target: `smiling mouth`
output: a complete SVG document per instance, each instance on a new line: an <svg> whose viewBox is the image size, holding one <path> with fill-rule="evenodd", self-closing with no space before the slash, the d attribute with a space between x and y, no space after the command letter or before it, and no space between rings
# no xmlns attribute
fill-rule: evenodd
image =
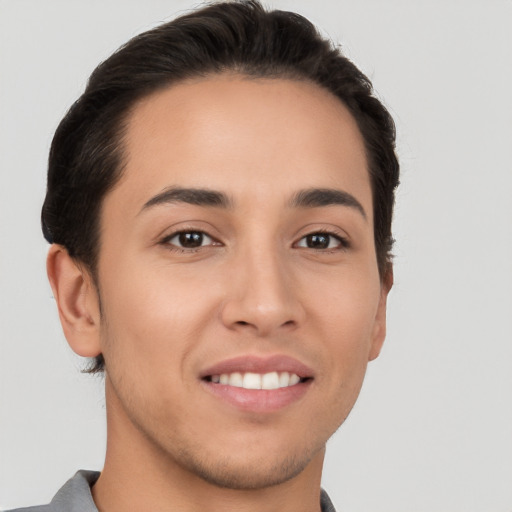
<svg viewBox="0 0 512 512"><path fill-rule="evenodd" d="M291 387L311 379L308 377L301 378L295 373L283 371L283 372L272 371L263 374L250 372L239 372L216 374L207 376L203 379L208 382L227 386L252 390L272 390Z"/></svg>
<svg viewBox="0 0 512 512"><path fill-rule="evenodd" d="M315 379L314 371L294 357L277 354L269 357L264 357L252 355L244 355L222 361L204 370L199 376L205 390L226 404L243 414L270 414L283 410L295 403L299 403L312 387L311 385Z"/></svg>

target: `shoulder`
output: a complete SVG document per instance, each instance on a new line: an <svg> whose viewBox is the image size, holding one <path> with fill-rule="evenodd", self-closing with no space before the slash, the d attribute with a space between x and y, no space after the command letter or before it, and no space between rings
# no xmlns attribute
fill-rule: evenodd
<svg viewBox="0 0 512 512"><path fill-rule="evenodd" d="M57 493L49 504L15 509L5 512L98 512L93 500L91 492L91 487L99 477L100 473L95 471L80 470L71 478L64 485Z"/></svg>
<svg viewBox="0 0 512 512"><path fill-rule="evenodd" d="M336 512L335 508L328 495L324 489L321 489L321 511L324 512Z"/></svg>
<svg viewBox="0 0 512 512"><path fill-rule="evenodd" d="M20 508L12 509L5 511L6 512L51 512L56 509L51 508L51 504L47 504L49 505L33 506Z"/></svg>

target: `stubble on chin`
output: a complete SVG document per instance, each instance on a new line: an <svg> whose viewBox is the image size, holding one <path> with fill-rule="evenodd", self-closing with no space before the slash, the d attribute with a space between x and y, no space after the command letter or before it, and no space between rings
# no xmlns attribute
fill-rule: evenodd
<svg viewBox="0 0 512 512"><path fill-rule="evenodd" d="M264 454L257 460L235 460L229 457L216 454L209 458L202 456L197 453L191 453L187 450L180 450L179 463L185 470L211 485L226 489L251 491L264 489L282 484L296 477L303 472L315 457L319 457L322 464L325 448L325 444L318 448L310 448L305 450L303 445L300 452L285 456L274 453Z"/></svg>

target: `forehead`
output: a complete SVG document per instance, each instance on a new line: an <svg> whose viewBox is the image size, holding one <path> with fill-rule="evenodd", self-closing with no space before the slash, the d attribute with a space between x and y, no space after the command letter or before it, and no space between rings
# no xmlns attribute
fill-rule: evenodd
<svg viewBox="0 0 512 512"><path fill-rule="evenodd" d="M169 186L181 186L211 188L227 188L235 198L266 196L277 190L283 195L294 193L292 189L315 186L338 187L363 196L369 193L369 179L364 144L356 122L343 103L329 92L312 83L282 79L257 79L234 75L220 75L177 84L144 98L133 109L128 120L125 142L125 173L115 193L124 195L126 201L141 204L150 196Z"/></svg>

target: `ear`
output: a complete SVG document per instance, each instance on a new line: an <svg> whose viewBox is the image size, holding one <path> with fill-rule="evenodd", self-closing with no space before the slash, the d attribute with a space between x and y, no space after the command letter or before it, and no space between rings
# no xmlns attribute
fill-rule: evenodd
<svg viewBox="0 0 512 512"><path fill-rule="evenodd" d="M390 263L381 282L381 286L380 297L375 320L372 336L372 343L370 349L368 361L371 361L378 357L379 354L384 342L386 334L386 320L387 298L388 294L392 287L394 278L393 275L393 268Z"/></svg>
<svg viewBox="0 0 512 512"><path fill-rule="evenodd" d="M60 319L66 339L74 352L83 357L96 357L101 353L100 340L100 315L98 294L91 276L84 268L80 268L63 246L53 244L50 248L47 259L47 273L57 304Z"/></svg>

